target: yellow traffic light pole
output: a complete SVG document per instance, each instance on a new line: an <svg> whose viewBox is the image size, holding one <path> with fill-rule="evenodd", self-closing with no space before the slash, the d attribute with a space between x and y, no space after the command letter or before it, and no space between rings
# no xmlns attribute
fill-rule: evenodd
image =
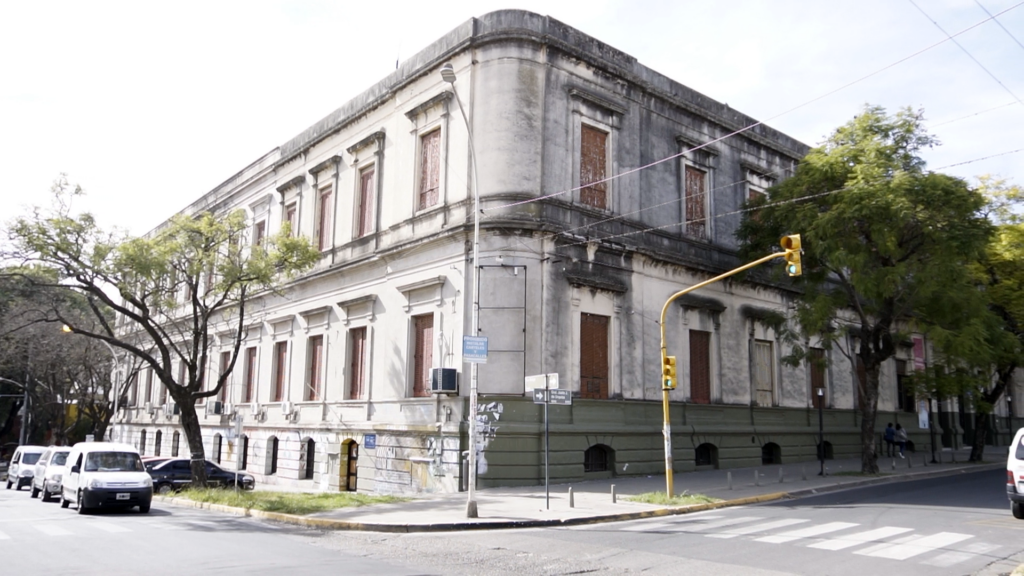
<svg viewBox="0 0 1024 576"><path fill-rule="evenodd" d="M665 318L671 303L680 297L697 289L713 284L738 273L774 259L782 257L787 260L787 271L790 276L801 275L801 263L800 259L801 245L800 234L783 237L781 244L785 251L771 254L673 294L665 303L661 311L660 320L664 423L663 428L665 455L667 496L671 498L674 494L673 473L673 464L669 400L669 392L677 386L676 375L675 357L667 356Z"/></svg>

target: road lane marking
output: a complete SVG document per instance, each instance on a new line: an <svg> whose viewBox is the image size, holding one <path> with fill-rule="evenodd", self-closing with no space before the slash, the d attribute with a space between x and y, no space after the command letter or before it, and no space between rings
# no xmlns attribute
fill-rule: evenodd
<svg viewBox="0 0 1024 576"><path fill-rule="evenodd" d="M819 549L835 551L880 540L881 540L913 530L909 528L891 527L881 528L848 535L811 544L809 547Z"/></svg>
<svg viewBox="0 0 1024 576"><path fill-rule="evenodd" d="M732 529L721 533L706 535L707 537L725 539L737 537L737 536L768 531L796 524L808 522L810 520L804 519L783 519L745 527Z"/></svg>
<svg viewBox="0 0 1024 576"><path fill-rule="evenodd" d="M900 543L885 544L854 552L856 554L898 560L903 560L975 537L971 535L945 532L941 532L933 535L916 537Z"/></svg>
<svg viewBox="0 0 1024 576"><path fill-rule="evenodd" d="M987 554L1001 547L993 544L980 543L976 543L966 547L963 551L952 551L941 554L931 559L922 562L922 564L938 567L948 567L953 565L973 558L974 556Z"/></svg>
<svg viewBox="0 0 1024 576"><path fill-rule="evenodd" d="M654 522L636 522L620 528L621 531L639 531L639 532L671 530L682 524L691 523L702 520L719 519L723 516L704 516L697 518L681 518L673 520L662 520Z"/></svg>
<svg viewBox="0 0 1024 576"><path fill-rule="evenodd" d="M43 524L33 525L33 527L37 530L51 536L58 536L71 535L72 532L60 526Z"/></svg>
<svg viewBox="0 0 1024 576"><path fill-rule="evenodd" d="M0 540L6 540L10 539L10 536L2 532L0 532Z"/></svg>
<svg viewBox="0 0 1024 576"><path fill-rule="evenodd" d="M799 539L816 536L858 526L859 524L855 523L841 522L833 522L790 531L776 535L759 538L755 540L759 542L776 543L784 543Z"/></svg>
<svg viewBox="0 0 1024 576"><path fill-rule="evenodd" d="M88 525L93 528L105 531L111 533L117 533L132 532L132 530L118 525L104 522L89 522Z"/></svg>
<svg viewBox="0 0 1024 576"><path fill-rule="evenodd" d="M735 517L716 521L705 524L691 524L680 526L675 530L683 532L696 532L700 531L711 530L743 523L763 520L763 517Z"/></svg>

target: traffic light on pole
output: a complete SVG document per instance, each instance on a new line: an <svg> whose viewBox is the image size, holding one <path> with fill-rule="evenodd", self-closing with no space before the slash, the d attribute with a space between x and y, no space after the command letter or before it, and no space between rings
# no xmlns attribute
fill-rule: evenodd
<svg viewBox="0 0 1024 576"><path fill-rule="evenodd" d="M663 387L667 389L675 389L677 382L676 357L672 356L665 356L663 359Z"/></svg>
<svg viewBox="0 0 1024 576"><path fill-rule="evenodd" d="M785 251L786 269L789 276L798 276L802 274L801 255L802 250L801 245L801 238L799 234L785 236L781 239L780 244Z"/></svg>

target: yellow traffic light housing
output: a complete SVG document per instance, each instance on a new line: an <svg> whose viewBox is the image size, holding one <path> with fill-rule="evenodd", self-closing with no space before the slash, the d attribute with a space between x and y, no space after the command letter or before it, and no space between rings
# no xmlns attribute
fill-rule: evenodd
<svg viewBox="0 0 1024 576"><path fill-rule="evenodd" d="M677 384L676 356L665 356L663 359L663 388L668 389L675 389Z"/></svg>
<svg viewBox="0 0 1024 576"><path fill-rule="evenodd" d="M789 276L798 276L802 274L801 255L802 249L801 238L799 234L783 236L780 242L781 247L785 250L786 270Z"/></svg>

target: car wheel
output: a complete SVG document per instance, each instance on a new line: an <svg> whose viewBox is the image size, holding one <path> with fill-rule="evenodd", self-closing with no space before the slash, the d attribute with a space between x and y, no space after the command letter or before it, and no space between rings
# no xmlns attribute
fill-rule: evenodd
<svg viewBox="0 0 1024 576"><path fill-rule="evenodd" d="M140 505L139 508L140 513L149 513L150 509L150 505Z"/></svg>
<svg viewBox="0 0 1024 576"><path fill-rule="evenodd" d="M88 509L84 506L83 497L80 490L77 496L77 510L79 514L86 514Z"/></svg>
<svg viewBox="0 0 1024 576"><path fill-rule="evenodd" d="M70 502L64 497L63 490L62 490L60 498L60 506L65 509L69 507Z"/></svg>
<svg viewBox="0 0 1024 576"><path fill-rule="evenodd" d="M173 493L173 488L170 484L164 483L160 483L162 484L158 484L155 491L161 495L167 495Z"/></svg>
<svg viewBox="0 0 1024 576"><path fill-rule="evenodd" d="M22 487L22 483L20 478L16 480L15 485L15 489L16 491L20 491Z"/></svg>
<svg viewBox="0 0 1024 576"><path fill-rule="evenodd" d="M33 486L31 488L31 492L30 497L33 498L37 498L40 492L41 491Z"/></svg>
<svg viewBox="0 0 1024 576"><path fill-rule="evenodd" d="M12 486L12 483L9 479L6 484L6 489L10 490Z"/></svg>
<svg viewBox="0 0 1024 576"><path fill-rule="evenodd" d="M41 491L41 501L44 502L50 502L52 499L51 495L45 487L45 484L44 487Z"/></svg>
<svg viewBox="0 0 1024 576"><path fill-rule="evenodd" d="M1011 510L1014 517L1018 519L1024 519L1024 503L1018 502L1011 502Z"/></svg>

